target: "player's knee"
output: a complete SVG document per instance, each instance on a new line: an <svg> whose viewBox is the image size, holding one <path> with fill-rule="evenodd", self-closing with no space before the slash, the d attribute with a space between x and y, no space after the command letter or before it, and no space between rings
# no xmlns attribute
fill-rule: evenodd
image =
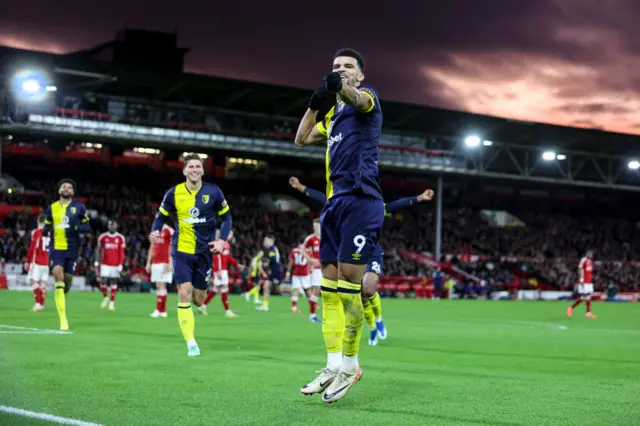
<svg viewBox="0 0 640 426"><path fill-rule="evenodd" d="M338 268L337 264L333 263L325 263L323 264L322 265L322 274L323 278L334 281L338 281Z"/></svg>
<svg viewBox="0 0 640 426"><path fill-rule="evenodd" d="M194 290L193 293L193 302L197 307L202 306L206 298L206 291L202 290Z"/></svg>
<svg viewBox="0 0 640 426"><path fill-rule="evenodd" d="M228 286L221 286L219 291L221 292L219 293L228 293L229 289Z"/></svg>
<svg viewBox="0 0 640 426"><path fill-rule="evenodd" d="M363 292L362 290L363 297L371 297L376 293L379 279L377 274L370 272L364 273L363 282Z"/></svg>
<svg viewBox="0 0 640 426"><path fill-rule="evenodd" d="M57 282L64 281L64 272L61 266L55 266L52 271L52 274Z"/></svg>
<svg viewBox="0 0 640 426"><path fill-rule="evenodd" d="M178 286L178 293L179 301L182 303L187 303L191 302L192 299L193 289L190 283L185 283Z"/></svg>
<svg viewBox="0 0 640 426"><path fill-rule="evenodd" d="M366 265L362 264L350 264L340 263L338 269L338 279L352 283L362 283L362 281Z"/></svg>

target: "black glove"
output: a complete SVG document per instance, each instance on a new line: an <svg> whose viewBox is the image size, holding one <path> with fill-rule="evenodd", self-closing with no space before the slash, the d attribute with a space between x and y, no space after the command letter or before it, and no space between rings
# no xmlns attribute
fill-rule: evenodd
<svg viewBox="0 0 640 426"><path fill-rule="evenodd" d="M339 93L342 89L342 81L340 73L336 72L332 72L325 75L324 79L327 92L332 93Z"/></svg>
<svg viewBox="0 0 640 426"><path fill-rule="evenodd" d="M309 109L316 111L320 109L324 104L327 98L328 94L324 86L316 89L311 97L308 105Z"/></svg>

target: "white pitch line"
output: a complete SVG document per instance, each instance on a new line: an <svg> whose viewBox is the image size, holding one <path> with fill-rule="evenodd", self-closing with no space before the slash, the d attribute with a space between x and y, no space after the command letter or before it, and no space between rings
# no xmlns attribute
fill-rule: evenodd
<svg viewBox="0 0 640 426"><path fill-rule="evenodd" d="M38 419L40 420L47 421L59 424L71 425L80 426L101 426L100 424L62 417L49 414L20 409L18 408L0 405L0 412L3 412L20 416Z"/></svg>
<svg viewBox="0 0 640 426"><path fill-rule="evenodd" d="M49 329L45 329L33 328L17 326L2 324L0 324L0 334L74 334L69 331L64 331ZM3 329L9 329L7 330L1 330Z"/></svg>

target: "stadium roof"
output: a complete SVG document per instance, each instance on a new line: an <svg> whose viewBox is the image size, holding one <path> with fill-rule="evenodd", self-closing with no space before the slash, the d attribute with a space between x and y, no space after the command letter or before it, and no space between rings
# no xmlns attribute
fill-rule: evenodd
<svg viewBox="0 0 640 426"><path fill-rule="evenodd" d="M167 72L153 72L142 70L132 70L111 62L94 59L101 57L100 47L109 46L108 42L91 50L62 55L30 51L0 46L0 67L5 75L17 66L29 66L33 64L63 71L56 74L57 84L63 87L71 85L80 90L155 101L182 103L200 106L287 117L296 117L303 111L310 95L311 90L187 73ZM434 137L461 140L466 134L477 134L484 139L503 143L560 150L568 149L593 153L628 156L638 152L638 136L614 133L598 130L567 127L520 121L423 106L382 100L385 129Z"/></svg>

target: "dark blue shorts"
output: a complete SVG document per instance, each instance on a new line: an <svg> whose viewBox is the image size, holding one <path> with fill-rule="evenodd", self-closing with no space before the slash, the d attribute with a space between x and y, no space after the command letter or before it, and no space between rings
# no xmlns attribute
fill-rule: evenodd
<svg viewBox="0 0 640 426"><path fill-rule="evenodd" d="M200 290L207 290L212 266L212 255L208 252L196 254L187 254L180 252L174 252L173 256L174 280L177 285L183 284L188 282L192 283L193 287Z"/></svg>
<svg viewBox="0 0 640 426"><path fill-rule="evenodd" d="M266 280L269 281L275 285L279 285L281 280L281 275L279 274L273 275L275 274L270 274L267 278Z"/></svg>
<svg viewBox="0 0 640 426"><path fill-rule="evenodd" d="M321 227L320 259L321 263L368 264L374 253L384 220L384 201L372 197L349 195L345 195L330 199L326 202L320 217Z"/></svg>
<svg viewBox="0 0 640 426"><path fill-rule="evenodd" d="M379 276L382 276L383 260L383 256L373 256L370 261L367 265L365 269L365 273L370 272L374 273Z"/></svg>
<svg viewBox="0 0 640 426"><path fill-rule="evenodd" d="M53 267L60 266L64 269L64 274L74 275L76 267L76 261L75 250L71 251L63 250L50 250L49 255L49 262L50 270L53 271Z"/></svg>

